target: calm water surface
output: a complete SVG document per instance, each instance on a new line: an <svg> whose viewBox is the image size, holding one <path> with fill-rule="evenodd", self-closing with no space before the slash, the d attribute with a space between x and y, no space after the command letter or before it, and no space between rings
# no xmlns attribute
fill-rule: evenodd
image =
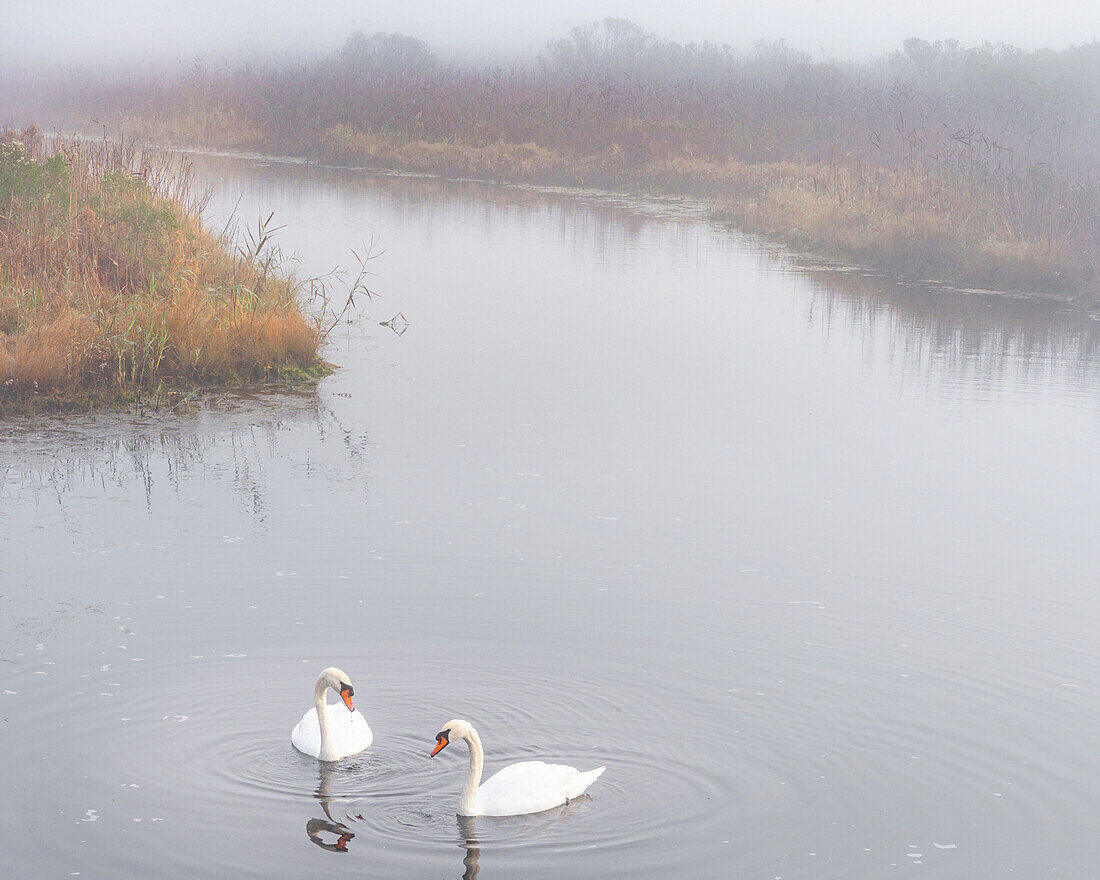
<svg viewBox="0 0 1100 880"><path fill-rule="evenodd" d="M386 253L372 265L378 297L333 334L327 357L343 367L314 393L227 398L180 414L146 413L5 424L0 436L0 875L7 877L483 877L667 878L1094 877L1100 874L1100 513L1100 334L1094 321L1043 305L955 294L804 267L713 228L687 208L208 157L198 170L214 187L211 223L273 211L304 275L328 271L376 236ZM427 758L441 722L467 716L486 742L488 770L534 756L608 769L584 800L539 816L457 822L453 809L466 767L464 746ZM368 752L325 769L291 749L289 730L310 705L315 675L330 663L346 669L377 738ZM378 323L400 311L411 323L403 336ZM337 822L354 835L336 852Z"/></svg>

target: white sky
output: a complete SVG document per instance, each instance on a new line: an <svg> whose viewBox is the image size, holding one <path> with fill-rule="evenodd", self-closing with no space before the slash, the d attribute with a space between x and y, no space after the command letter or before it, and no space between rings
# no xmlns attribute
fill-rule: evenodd
<svg viewBox="0 0 1100 880"><path fill-rule="evenodd" d="M898 48L911 35L933 40L953 37L968 45L1001 41L1028 48L1060 48L1100 37L1100 2L1096 0L879 0L875 3L838 0L729 0L714 2L654 0L561 0L541 3L507 0L231 0L0 0L0 68L127 60L184 60L201 53L209 62L264 51L331 52L352 31L398 31L422 38L443 54L483 54L498 60L536 55L547 39L565 35L571 27L610 15L630 18L660 36L685 42L706 40L743 49L762 39L786 39L789 44L819 57L865 57Z"/></svg>

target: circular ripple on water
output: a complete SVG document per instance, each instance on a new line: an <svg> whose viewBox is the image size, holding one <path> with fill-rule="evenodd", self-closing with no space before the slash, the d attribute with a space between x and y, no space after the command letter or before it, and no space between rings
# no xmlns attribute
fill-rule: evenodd
<svg viewBox="0 0 1100 880"><path fill-rule="evenodd" d="M708 805L721 795L720 786L700 768L678 761L655 765L652 756L638 750L618 749L606 755L608 769L584 796L564 806L529 816L458 818L454 809L468 764L462 747L450 746L462 756L445 763L439 759L426 768L423 761L424 743L401 735L391 738L364 766L345 761L315 769L314 813L346 826L351 832L383 843L389 848L411 852L430 846L477 843L498 850L536 845L554 852L572 852L594 847L626 847L657 836L678 837L685 828L708 824ZM490 758L489 773L514 759L529 759L532 755L508 754L499 762Z"/></svg>
<svg viewBox="0 0 1100 880"><path fill-rule="evenodd" d="M642 740L580 748L575 744L592 739L583 732L586 702L602 700L593 682L572 680L566 698L545 679L538 683L525 682L527 696L534 693L540 716L551 719L560 741L538 741L552 726L538 723L532 712L502 704L474 706L470 714L486 742L486 777L514 761L543 760L572 764L586 770L604 764L607 769L585 796L559 808L528 816L461 819L454 812L468 766L468 753L464 743L455 743L433 760L428 758L435 730L423 736L395 733L379 736L365 765L338 763L319 772L315 800L335 819L356 833L385 842L387 848L403 850L477 842L498 849L539 846L558 853L593 848L625 847L666 835L674 840L692 829L692 834L713 834L717 802L730 796L731 786L724 772L680 756L658 755ZM534 742L522 746L516 741L534 738Z"/></svg>
<svg viewBox="0 0 1100 880"><path fill-rule="evenodd" d="M238 817L236 834L274 822L294 826L316 820L340 823L356 835L356 850L383 848L412 865L430 849L441 853L474 840L497 851L534 847L543 852L570 853L597 847L614 851L654 840L699 841L720 836L716 824L729 819L721 805L750 783L699 736L709 705L689 694L671 699L652 693L653 683L571 675L566 682L539 669L488 668L452 673L406 658L403 676L389 669L377 669L377 681L360 681L356 698L375 733L375 744L364 753L326 766L295 751L289 740L290 729L310 704L310 692L287 694L285 681L308 679L281 659L219 657L188 662L135 664L120 675L109 713L85 718L89 740L107 741L107 728L124 716L125 751L110 755L91 770L103 790L124 779L140 783L143 798L171 821L186 817ZM454 715L467 717L479 728L487 748L486 776L515 761L536 759L571 764L585 770L604 764L608 769L585 796L562 808L531 816L459 820L454 810L467 768L466 746L457 742L435 759L429 757L438 726ZM650 705L651 724L684 726L684 738L675 755L662 751L668 730L648 739L636 707ZM353 657L348 669L370 668Z"/></svg>

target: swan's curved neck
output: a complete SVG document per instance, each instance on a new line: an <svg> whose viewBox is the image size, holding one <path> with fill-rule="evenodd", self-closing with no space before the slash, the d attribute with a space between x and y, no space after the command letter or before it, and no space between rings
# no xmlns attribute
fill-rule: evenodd
<svg viewBox="0 0 1100 880"><path fill-rule="evenodd" d="M329 721L325 696L329 685L322 679L318 679L315 688L315 704L320 732L320 746L318 756L318 760L332 760Z"/></svg>
<svg viewBox="0 0 1100 880"><path fill-rule="evenodd" d="M470 759L469 769L464 787L459 800L458 813L468 815L472 813L483 770L484 757L482 744L477 731L471 728L469 733L463 737L468 744Z"/></svg>

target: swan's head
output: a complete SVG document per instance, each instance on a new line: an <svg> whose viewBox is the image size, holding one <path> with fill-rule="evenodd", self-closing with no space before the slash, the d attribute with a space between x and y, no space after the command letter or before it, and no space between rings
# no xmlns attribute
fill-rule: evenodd
<svg viewBox="0 0 1100 880"><path fill-rule="evenodd" d="M458 739L467 739L473 732L473 728L468 721L455 719L446 723L436 736L436 744L431 754L432 758L441 751L452 741Z"/></svg>
<svg viewBox="0 0 1100 880"><path fill-rule="evenodd" d="M353 700L354 690L349 676L337 667L330 667L322 671L317 682L331 688L338 693L350 712L355 710Z"/></svg>

